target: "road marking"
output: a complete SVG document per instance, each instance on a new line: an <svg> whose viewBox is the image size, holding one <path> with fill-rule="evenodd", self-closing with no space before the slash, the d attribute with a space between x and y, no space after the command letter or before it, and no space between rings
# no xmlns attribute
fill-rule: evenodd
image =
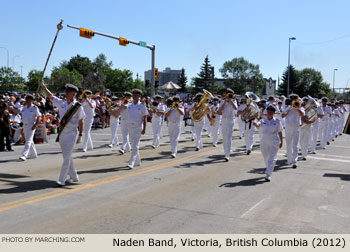
<svg viewBox="0 0 350 252"><path fill-rule="evenodd" d="M119 181L125 179L154 171L171 166L179 164L198 158L212 154L219 151L216 149L195 154L179 159L174 159L174 160L149 167L133 172L129 174L112 176L105 178L92 181L85 184L74 186L76 187L66 187L60 188L51 192L45 193L38 195L9 202L4 203L0 205L0 212L2 212L15 208L54 198L80 191L92 188L106 184Z"/></svg>
<svg viewBox="0 0 350 252"><path fill-rule="evenodd" d="M266 200L270 198L268 197L269 198L265 198L260 201L253 206L249 209L243 214L239 217L242 218L243 218L249 213L256 208Z"/></svg>

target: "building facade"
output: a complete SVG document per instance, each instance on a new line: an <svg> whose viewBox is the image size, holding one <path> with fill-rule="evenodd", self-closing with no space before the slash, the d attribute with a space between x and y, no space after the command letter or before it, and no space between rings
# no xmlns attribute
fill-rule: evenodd
<svg viewBox="0 0 350 252"><path fill-rule="evenodd" d="M166 67L163 71L159 71L158 74L158 86L161 86L166 83L170 81L171 81L174 83L178 84L178 80L181 74L181 69L179 70L173 70L169 67ZM148 82L151 83L152 71L153 70L149 70L144 72L144 78L146 84Z"/></svg>

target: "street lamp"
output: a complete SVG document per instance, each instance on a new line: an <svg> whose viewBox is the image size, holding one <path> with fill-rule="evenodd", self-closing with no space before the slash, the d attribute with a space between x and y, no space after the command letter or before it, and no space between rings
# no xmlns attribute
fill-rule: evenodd
<svg viewBox="0 0 350 252"><path fill-rule="evenodd" d="M7 52L7 68L9 68L9 52L7 48L5 47L0 47L1 48L5 49Z"/></svg>
<svg viewBox="0 0 350 252"><path fill-rule="evenodd" d="M12 60L12 71L14 71L14 59L21 56L17 55L13 57Z"/></svg>
<svg viewBox="0 0 350 252"><path fill-rule="evenodd" d="M333 72L333 95L335 98L335 71L338 71L338 69L334 69Z"/></svg>
<svg viewBox="0 0 350 252"><path fill-rule="evenodd" d="M296 40L296 38L295 37L291 37L290 39L289 37L289 45L288 60L288 80L287 93L287 97L289 97L290 83L290 46L291 40Z"/></svg>

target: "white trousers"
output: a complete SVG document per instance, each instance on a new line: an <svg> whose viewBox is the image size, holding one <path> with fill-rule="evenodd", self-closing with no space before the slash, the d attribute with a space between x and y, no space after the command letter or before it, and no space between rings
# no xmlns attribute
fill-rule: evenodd
<svg viewBox="0 0 350 252"><path fill-rule="evenodd" d="M129 162L129 165L134 166L139 166L141 162L141 160L139 152L139 145L141 136L142 128L143 127L130 127L129 129L129 133L131 145L132 150L131 155Z"/></svg>
<svg viewBox="0 0 350 252"><path fill-rule="evenodd" d="M194 122L194 126L196 137L196 148L197 148L201 149L202 147L201 136L203 130L204 124L203 118L202 120L198 122Z"/></svg>
<svg viewBox="0 0 350 252"><path fill-rule="evenodd" d="M254 141L254 139L255 127L252 122L247 122L249 123L245 123L245 134L244 132L246 147L246 151L251 150L252 150L253 145Z"/></svg>
<svg viewBox="0 0 350 252"><path fill-rule="evenodd" d="M225 157L229 158L231 150L232 138L234 124L233 120L222 119L222 127L223 145Z"/></svg>
<svg viewBox="0 0 350 252"><path fill-rule="evenodd" d="M344 115L342 115L341 117L340 115L338 129L338 134L342 134L343 133L344 123L344 118L345 120Z"/></svg>
<svg viewBox="0 0 350 252"><path fill-rule="evenodd" d="M287 153L288 164L294 164L297 162L298 152L298 144L300 132L300 126L288 125L286 125L285 134L286 135L285 137L286 141Z"/></svg>
<svg viewBox="0 0 350 252"><path fill-rule="evenodd" d="M127 120L122 120L120 125L122 133L123 141L121 148L124 151L129 152L130 150L129 134L129 130Z"/></svg>
<svg viewBox="0 0 350 252"><path fill-rule="evenodd" d="M213 126L212 127L212 141L213 145L216 145L217 144L220 131L221 120L220 122L220 120L216 120Z"/></svg>
<svg viewBox="0 0 350 252"><path fill-rule="evenodd" d="M320 119L316 119L315 123L312 124L312 131L311 136L310 151L312 152L316 151L316 149L318 137L319 128L320 122L318 120Z"/></svg>
<svg viewBox="0 0 350 252"><path fill-rule="evenodd" d="M278 153L279 143L277 142L273 142L268 140L264 140L262 137L260 146L261 148L261 152L263 156L265 162L266 168L265 172L266 176L271 176L272 173L274 169L277 159L277 151Z"/></svg>
<svg viewBox="0 0 350 252"><path fill-rule="evenodd" d="M308 153L308 146L309 146L311 142L312 132L311 126L310 124L308 125L303 126L305 127L301 127L300 134L300 147L303 159L304 157L305 159Z"/></svg>
<svg viewBox="0 0 350 252"><path fill-rule="evenodd" d="M154 136L153 139L152 145L157 146L155 147L159 147L160 143L160 140L159 142L161 135L161 120L153 120L152 118L152 128Z"/></svg>
<svg viewBox="0 0 350 252"><path fill-rule="evenodd" d="M194 126L191 126L191 130L190 130L192 135L192 139L195 139L196 138L196 134Z"/></svg>
<svg viewBox="0 0 350 252"><path fill-rule="evenodd" d="M116 118L112 116L110 120L111 129L112 133L110 141L111 142L109 143L114 145L119 143L118 134L117 136L117 131L119 124L119 118L120 117Z"/></svg>
<svg viewBox="0 0 350 252"><path fill-rule="evenodd" d="M86 117L84 120L84 134L83 145L83 149L93 149L93 145L91 137L91 129L93 122L94 118L92 117Z"/></svg>
<svg viewBox="0 0 350 252"><path fill-rule="evenodd" d="M321 120L320 122L319 129L321 145L321 148L325 148L326 144L328 140L328 120L325 121Z"/></svg>
<svg viewBox="0 0 350 252"><path fill-rule="evenodd" d="M63 162L59 178L59 181L64 182L65 182L68 174L72 179L78 179L78 175L77 172L74 167L72 156L72 152L76 139L77 133L77 129L64 129L60 135L59 139L59 143L62 151L63 158Z"/></svg>
<svg viewBox="0 0 350 252"><path fill-rule="evenodd" d="M33 123L32 125L24 126L23 127L24 134L25 138L25 144L24 148L21 155L27 158L29 154L30 159L31 158L36 158L37 156L37 152L34 143L33 139L35 134L35 130L32 130L32 126L35 124Z"/></svg>
<svg viewBox="0 0 350 252"><path fill-rule="evenodd" d="M181 129L181 125L176 123L169 122L168 127L168 133L171 145L171 153L173 154L177 154L177 150L178 142L180 137Z"/></svg>
<svg viewBox="0 0 350 252"><path fill-rule="evenodd" d="M240 115L237 119L239 128L240 136L241 137L245 136L244 135L245 129L245 122L241 119Z"/></svg>

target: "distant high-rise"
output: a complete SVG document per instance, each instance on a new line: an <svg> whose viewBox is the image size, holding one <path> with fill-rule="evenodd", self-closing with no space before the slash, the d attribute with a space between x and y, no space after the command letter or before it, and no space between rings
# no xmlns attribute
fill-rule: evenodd
<svg viewBox="0 0 350 252"><path fill-rule="evenodd" d="M158 84L160 86L170 81L174 82L174 83L178 84L178 80L181 74L181 69L179 70L173 70L169 67L166 67L165 70L161 71L159 71ZM144 76L145 84L147 80L151 83L151 70L147 70L149 71L145 71Z"/></svg>

